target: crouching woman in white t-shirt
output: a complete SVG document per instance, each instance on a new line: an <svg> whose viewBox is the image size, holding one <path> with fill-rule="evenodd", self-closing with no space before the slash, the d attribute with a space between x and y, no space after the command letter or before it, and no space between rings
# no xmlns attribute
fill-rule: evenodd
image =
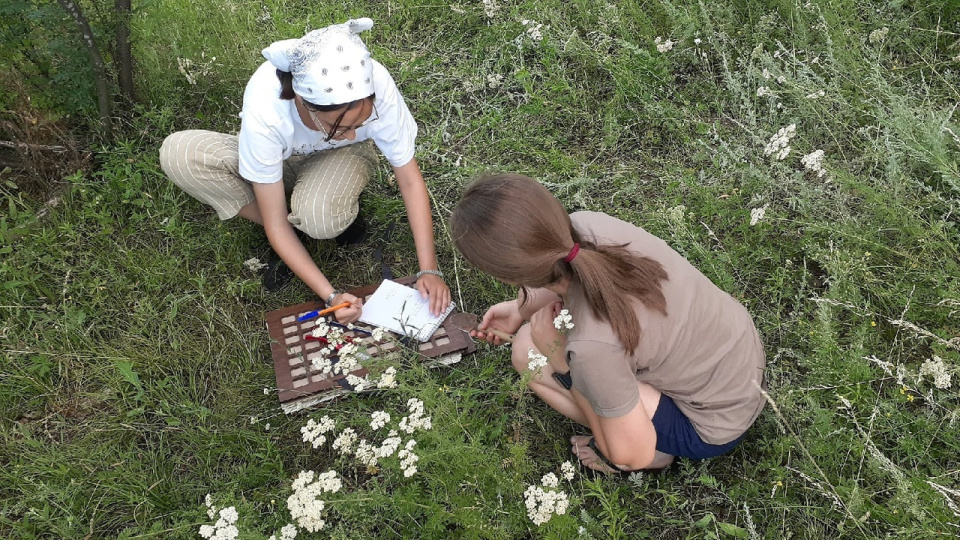
<svg viewBox="0 0 960 540"><path fill-rule="evenodd" d="M377 166L374 144L392 165L408 215L421 270L417 284L420 293L429 298L432 311L439 313L450 301L450 292L437 265L428 191L414 155L417 126L389 72L372 58L357 34L372 27L373 22L365 17L310 32L301 38L275 42L262 51L266 60L249 80L244 93L241 130L237 136L199 130L181 131L168 136L160 150L161 166L173 182L197 199L213 207L223 221L238 216L263 225L270 244L283 262L329 305L350 301L351 307L335 312L340 323L358 319L362 306L359 298L338 291L317 267L293 228L317 239L345 237L358 214L360 194Z"/></svg>

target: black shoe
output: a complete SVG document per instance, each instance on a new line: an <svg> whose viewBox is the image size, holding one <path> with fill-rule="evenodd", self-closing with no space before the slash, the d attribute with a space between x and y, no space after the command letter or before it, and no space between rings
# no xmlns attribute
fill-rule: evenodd
<svg viewBox="0 0 960 540"><path fill-rule="evenodd" d="M335 238L336 246L341 247L351 246L361 244L365 241L369 234L362 216L358 216L353 223L339 235Z"/></svg>
<svg viewBox="0 0 960 540"><path fill-rule="evenodd" d="M262 278L263 285L267 291L274 292L282 288L289 283L294 274L282 259L271 248L267 255L266 267L263 269Z"/></svg>

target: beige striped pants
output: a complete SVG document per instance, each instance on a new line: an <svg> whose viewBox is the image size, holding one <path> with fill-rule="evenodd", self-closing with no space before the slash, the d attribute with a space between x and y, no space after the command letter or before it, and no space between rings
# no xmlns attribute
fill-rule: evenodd
<svg viewBox="0 0 960 540"><path fill-rule="evenodd" d="M290 202L288 220L294 227L317 239L333 238L345 230L357 217L359 210L359 196L373 174L379 160L371 142L367 141L305 156L293 156L284 162L283 180ZM163 170L176 185L198 200L213 207L222 221L237 215L240 209L256 199L251 184L239 175L238 136L202 130L188 130L174 133L165 139L160 150L160 163Z"/></svg>

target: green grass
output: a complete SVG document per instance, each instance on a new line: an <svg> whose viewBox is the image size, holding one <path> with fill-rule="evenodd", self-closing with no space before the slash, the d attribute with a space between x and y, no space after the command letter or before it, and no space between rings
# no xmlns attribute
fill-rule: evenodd
<svg viewBox="0 0 960 540"><path fill-rule="evenodd" d="M497 1L498 14L488 19L483 4L427 4L416 2L305 3L161 0L136 6L133 33L142 105L121 141L99 149L94 164L58 182L56 206L35 195L14 171L0 176L0 536L14 538L194 538L208 520L202 499L210 492L218 506L237 506L241 538L265 538L290 521L285 502L300 470L338 470L345 489L328 498L327 527L315 537L422 538L948 538L957 536L960 517L960 380L943 390L916 376L923 362L938 355L956 380L960 363L960 171L960 124L955 120L960 64L960 12L954 3L849 0L697 2L690 0L639 2ZM426 369L411 357L394 358L401 369L397 391L348 397L308 415L284 416L265 389L274 383L263 313L311 298L302 283L269 295L242 261L263 251L264 233L248 223L224 222L166 181L156 160L163 136L184 128L235 130L243 86L268 42L363 14L377 21L366 41L395 77L421 127L417 154L433 197L441 266L461 307L476 313L516 292L478 273L455 254L444 223L463 185L483 170L521 172L543 180L571 209L601 210L641 225L664 239L751 310L767 348L771 405L732 454L704 462L684 462L666 474L616 479L580 474L566 487L571 511L538 528L526 517L522 491L569 458L566 438L582 431L524 391L505 350L486 346L448 368ZM315 450L301 441L299 430L309 416L329 415L362 431L372 411L386 410L399 419L410 396L424 401L434 429L418 435L419 473L406 480L392 461L374 474L326 447ZM416 260L398 194L384 165L361 202L374 230L401 221L384 251L397 274L416 272ZM311 248L324 271L340 289L377 281L372 242L342 251L320 242ZM788 124L797 126L791 154L781 162L762 154L769 137ZM824 149L825 178L804 170L799 157ZM178 56L209 68L193 86L178 70ZM542 42L524 38L523 18L544 23ZM658 53L654 38L675 40L673 50ZM763 207L766 216L751 226L751 210ZM758 86L768 86L775 96L757 96ZM869 37L886 26L883 40Z"/></svg>

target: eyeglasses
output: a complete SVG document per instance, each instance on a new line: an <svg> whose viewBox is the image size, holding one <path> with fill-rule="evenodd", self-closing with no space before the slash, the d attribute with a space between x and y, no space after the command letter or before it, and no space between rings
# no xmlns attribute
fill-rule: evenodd
<svg viewBox="0 0 960 540"><path fill-rule="evenodd" d="M328 132L323 121L316 116L317 111L304 106L311 118L320 130L325 136L324 142L329 142L335 138L340 137L349 132L354 131L368 125L373 122L379 119L379 115L376 107L375 102L371 101L372 110L368 118L359 124L354 126L340 126L332 133Z"/></svg>

